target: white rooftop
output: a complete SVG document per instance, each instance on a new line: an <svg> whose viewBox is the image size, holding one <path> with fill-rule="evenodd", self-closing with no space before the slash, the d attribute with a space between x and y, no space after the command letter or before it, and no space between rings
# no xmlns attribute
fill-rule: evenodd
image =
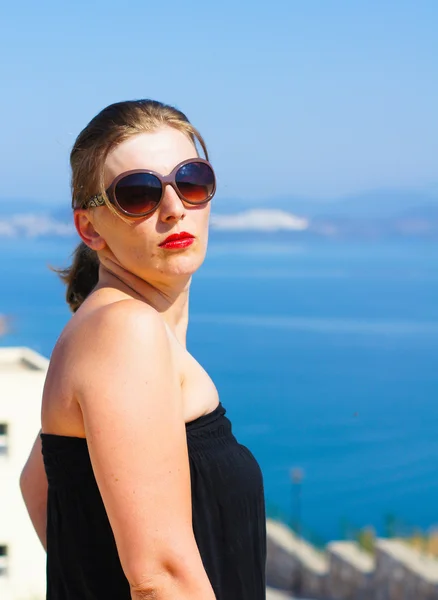
<svg viewBox="0 0 438 600"><path fill-rule="evenodd" d="M14 372L30 372L35 371L44 372L48 370L49 360L38 353L26 347L0 347L0 372L5 372L9 373Z"/></svg>

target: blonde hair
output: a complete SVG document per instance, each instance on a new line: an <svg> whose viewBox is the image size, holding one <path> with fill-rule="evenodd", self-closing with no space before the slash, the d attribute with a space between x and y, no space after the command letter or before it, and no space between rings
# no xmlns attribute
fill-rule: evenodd
<svg viewBox="0 0 438 600"><path fill-rule="evenodd" d="M201 135L189 121L185 114L173 107L157 101L143 100L117 102L105 108L91 120L78 136L70 154L72 205L72 209L84 207L88 199L97 194L102 194L109 209L115 211L105 194L104 183L104 173L105 161L110 151L117 145L137 134L151 132L165 126L173 128L185 134L194 144L199 143L208 161L208 154L206 145ZM76 311L98 283L99 261L97 253L81 242L73 253L73 261L70 267L58 271L61 278L67 286L66 299L72 311Z"/></svg>

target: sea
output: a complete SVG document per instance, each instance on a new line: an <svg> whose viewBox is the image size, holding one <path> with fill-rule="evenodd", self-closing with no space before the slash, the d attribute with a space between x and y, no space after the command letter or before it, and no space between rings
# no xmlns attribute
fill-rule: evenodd
<svg viewBox="0 0 438 600"><path fill-rule="evenodd" d="M362 527L372 527L379 535L402 534L438 526L438 244L424 241L349 242L308 240L257 234L243 236L212 235L205 263L192 280L188 348L213 378L239 441L250 448L263 470L268 515L299 527L301 533L316 544L355 536ZM0 312L11 316L11 329L0 344L28 346L48 357L70 314L64 299L64 286L48 266L66 266L77 239L0 239Z"/></svg>

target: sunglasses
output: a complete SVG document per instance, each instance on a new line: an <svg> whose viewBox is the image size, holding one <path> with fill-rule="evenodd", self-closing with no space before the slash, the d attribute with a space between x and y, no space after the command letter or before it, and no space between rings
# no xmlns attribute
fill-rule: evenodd
<svg viewBox="0 0 438 600"><path fill-rule="evenodd" d="M216 181L213 169L209 162L200 158L186 160L178 164L169 175L165 176L150 170L133 170L121 173L114 180L106 191L109 201L122 213L131 217L143 217L150 214L156 210L162 199L166 185L170 185L182 201L191 205L201 205L210 201L216 190ZM98 194L89 199L84 206L84 208L103 206L105 201L102 195Z"/></svg>

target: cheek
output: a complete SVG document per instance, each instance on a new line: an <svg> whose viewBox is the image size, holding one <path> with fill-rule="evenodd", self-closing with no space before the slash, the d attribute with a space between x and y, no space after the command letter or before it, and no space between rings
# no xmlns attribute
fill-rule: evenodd
<svg viewBox="0 0 438 600"><path fill-rule="evenodd" d="M151 248L151 234L148 230L145 223L135 222L126 222L122 220L116 215L114 215L108 211L110 213L100 219L100 232L110 250L118 258L124 262L141 257L144 258L147 253Z"/></svg>
<svg viewBox="0 0 438 600"><path fill-rule="evenodd" d="M156 223L151 219L132 223L127 232L127 236L125 239L126 248L129 248L130 254L142 260L153 260L159 255L158 240L158 235L156 229Z"/></svg>
<svg viewBox="0 0 438 600"><path fill-rule="evenodd" d="M204 210L199 213L199 220L197 224L197 231L201 241L202 251L204 255L207 249L209 237L209 230L210 208L210 204L204 208Z"/></svg>
<svg viewBox="0 0 438 600"><path fill-rule="evenodd" d="M195 217L200 233L208 230L211 207L210 202L208 204L201 206L196 209Z"/></svg>
<svg viewBox="0 0 438 600"><path fill-rule="evenodd" d="M95 209L93 222L96 229L103 238L109 240L113 238L117 238L120 233L127 225L107 207L105 206Z"/></svg>

